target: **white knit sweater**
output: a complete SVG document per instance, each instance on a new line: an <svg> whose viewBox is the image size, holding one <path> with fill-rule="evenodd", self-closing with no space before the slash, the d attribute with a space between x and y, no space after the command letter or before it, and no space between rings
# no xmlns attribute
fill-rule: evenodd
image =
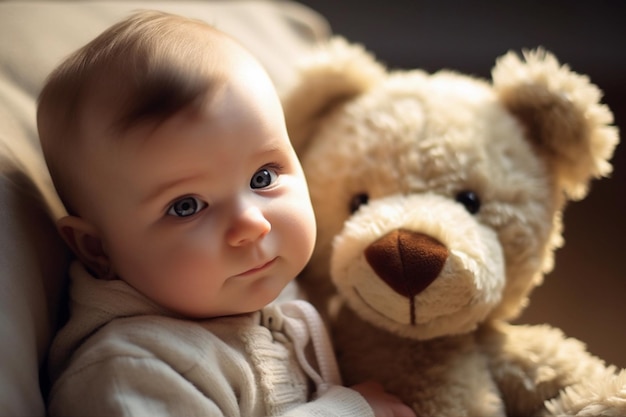
<svg viewBox="0 0 626 417"><path fill-rule="evenodd" d="M372 410L358 393L340 385L337 369L327 337L316 312L309 304L302 301L275 303L256 313L201 321L184 320L174 316L150 301L121 280L103 281L91 277L79 263L71 266L71 319L57 336L50 351L50 373L54 383L48 401L50 415L183 416L226 416L230 417L277 416L373 416Z"/></svg>

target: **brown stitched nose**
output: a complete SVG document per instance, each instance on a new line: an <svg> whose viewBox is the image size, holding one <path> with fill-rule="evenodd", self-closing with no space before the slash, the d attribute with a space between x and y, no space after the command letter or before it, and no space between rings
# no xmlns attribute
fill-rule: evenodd
<svg viewBox="0 0 626 417"><path fill-rule="evenodd" d="M394 290L401 295L411 298L423 291L438 277L449 255L449 251L442 243L428 235L403 229L398 229L388 233L367 247L364 252L367 260L378 276Z"/></svg>

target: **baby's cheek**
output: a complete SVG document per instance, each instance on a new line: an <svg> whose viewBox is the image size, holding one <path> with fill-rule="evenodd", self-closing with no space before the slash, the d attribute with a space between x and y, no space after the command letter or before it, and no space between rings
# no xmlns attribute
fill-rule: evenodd
<svg viewBox="0 0 626 417"><path fill-rule="evenodd" d="M191 241L184 244L176 245L166 252L158 255L162 269L185 276L194 276L201 273L207 274L207 268L211 267L213 256L211 251L207 250L206 246L198 242Z"/></svg>
<svg viewBox="0 0 626 417"><path fill-rule="evenodd" d="M147 285L146 292L153 294L153 298L158 302L173 310L187 314L194 314L194 310L199 304L211 299L214 294L216 285L219 281L218 272L211 260L204 256L203 252L194 248L182 247L163 255L155 255L153 261L146 270Z"/></svg>
<svg viewBox="0 0 626 417"><path fill-rule="evenodd" d="M287 245L288 249L294 252L293 256L304 266L311 255L315 244L316 234L315 218L312 209L306 199L295 202L291 207L289 211L282 216L282 226L284 231L283 244Z"/></svg>

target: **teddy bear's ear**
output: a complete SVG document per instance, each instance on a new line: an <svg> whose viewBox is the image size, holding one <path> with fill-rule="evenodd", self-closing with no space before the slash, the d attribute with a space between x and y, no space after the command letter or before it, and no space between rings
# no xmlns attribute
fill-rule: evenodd
<svg viewBox="0 0 626 417"><path fill-rule="evenodd" d="M335 106L366 91L384 78L385 70L384 66L380 63L360 45L347 42L344 38L336 36L320 46L300 63L298 80L282 99L287 126L291 140L298 155L306 148L308 141L320 118Z"/></svg>
<svg viewBox="0 0 626 417"><path fill-rule="evenodd" d="M540 153L546 157L554 173L557 184L570 199L580 199L586 195L589 181L593 178L608 175L612 168L609 161L618 142L618 132L616 127L612 126L613 116L607 106L600 103L602 93L595 85L590 83L589 78L571 71L568 66L560 64L553 55L542 49L524 51L523 59L511 52L499 58L492 72L493 84L500 99L507 109L518 118L526 130L526 135Z"/></svg>

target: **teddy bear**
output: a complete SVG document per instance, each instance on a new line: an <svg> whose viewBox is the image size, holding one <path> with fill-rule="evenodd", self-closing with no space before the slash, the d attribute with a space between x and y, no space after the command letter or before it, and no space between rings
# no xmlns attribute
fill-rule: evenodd
<svg viewBox="0 0 626 417"><path fill-rule="evenodd" d="M620 138L609 107L601 103L601 91L584 75L575 73L544 48L507 53L496 59L490 80L445 69L430 74L420 69L389 69L364 47L336 36L305 59L296 82L283 99L289 134L303 166L316 215L318 236L312 259L299 278L300 285L328 323L345 385L374 379L413 408L418 416L626 415L626 373L590 354L582 342L568 337L554 326L511 324L527 304L532 291L553 267L555 250L562 245L562 212L568 202L585 198L591 180L609 175L612 168L609 161Z"/></svg>

